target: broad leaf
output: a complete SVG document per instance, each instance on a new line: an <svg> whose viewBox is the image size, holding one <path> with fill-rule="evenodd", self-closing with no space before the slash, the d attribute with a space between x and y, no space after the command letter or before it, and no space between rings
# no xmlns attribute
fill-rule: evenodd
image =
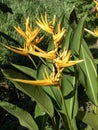
<svg viewBox="0 0 98 130"><path fill-rule="evenodd" d="M77 117L77 118L85 123L90 126L95 130L98 130L98 115L86 112L79 111Z"/></svg>
<svg viewBox="0 0 98 130"><path fill-rule="evenodd" d="M85 49L83 43L84 45L83 41L81 45L80 55L80 59L82 59L85 61L80 64L79 65L80 68L79 73L80 77L79 77L81 84L85 87L86 91L87 94L90 99L94 104L98 105L97 95L98 93L98 85L97 72L96 67L91 56L87 50Z"/></svg>
<svg viewBox="0 0 98 130"><path fill-rule="evenodd" d="M38 103L39 103L39 104L45 112L49 114L50 117L53 117L54 109L53 110L53 105L50 98L49 97L42 89L43 88L36 86L38 87L30 85L16 82L10 81L14 83L15 87L21 91L29 96ZM7 71L9 70L3 70L3 74L8 78L13 78L13 74L16 75L16 71L11 71L13 70ZM22 74L17 72L17 74L18 74L20 79L23 79L23 75L20 75Z"/></svg>
<svg viewBox="0 0 98 130"><path fill-rule="evenodd" d="M37 125L30 114L24 110L15 105L12 104L4 101L0 101L0 106L2 107L11 114L18 118L19 121L21 125L29 129L30 130L38 130L38 126Z"/></svg>

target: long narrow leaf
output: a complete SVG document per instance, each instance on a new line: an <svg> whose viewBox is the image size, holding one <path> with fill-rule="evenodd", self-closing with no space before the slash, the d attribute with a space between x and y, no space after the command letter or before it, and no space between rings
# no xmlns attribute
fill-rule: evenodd
<svg viewBox="0 0 98 130"><path fill-rule="evenodd" d="M21 125L29 129L30 130L38 130L38 126L37 125L30 114L24 110L18 107L17 106L10 103L4 101L0 101L0 106L2 107L11 114L18 118L19 121Z"/></svg>
<svg viewBox="0 0 98 130"><path fill-rule="evenodd" d="M93 60L87 51L82 44L83 44L82 42L81 46L80 55L80 59L84 59L84 63L83 61L80 65L79 63L80 71L79 70L80 75L80 80L81 84L85 87L86 91L87 94L90 99L94 104L98 105L97 95L98 93L98 83L97 74L96 67L93 61Z"/></svg>

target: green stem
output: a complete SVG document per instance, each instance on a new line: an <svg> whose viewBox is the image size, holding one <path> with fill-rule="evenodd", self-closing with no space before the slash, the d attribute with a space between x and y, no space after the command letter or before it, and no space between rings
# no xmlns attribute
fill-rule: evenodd
<svg viewBox="0 0 98 130"><path fill-rule="evenodd" d="M29 54L28 57L31 61L37 70L37 67L34 61Z"/></svg>

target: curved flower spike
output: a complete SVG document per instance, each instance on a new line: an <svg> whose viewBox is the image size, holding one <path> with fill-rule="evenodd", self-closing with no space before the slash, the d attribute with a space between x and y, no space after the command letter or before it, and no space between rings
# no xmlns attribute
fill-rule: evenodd
<svg viewBox="0 0 98 130"><path fill-rule="evenodd" d="M72 66L83 61L84 60L78 60L70 61L71 53L69 50L68 53L66 49L58 58L54 59L54 62L57 69L59 71L63 68L67 67Z"/></svg>
<svg viewBox="0 0 98 130"><path fill-rule="evenodd" d="M54 17L52 22L49 22L48 22L46 13L45 12L45 16L42 16L41 14L41 19L37 19L36 21L37 25L45 31L51 34L55 33L54 32L54 26L52 25L55 23L55 19ZM50 23L54 23L52 24Z"/></svg>

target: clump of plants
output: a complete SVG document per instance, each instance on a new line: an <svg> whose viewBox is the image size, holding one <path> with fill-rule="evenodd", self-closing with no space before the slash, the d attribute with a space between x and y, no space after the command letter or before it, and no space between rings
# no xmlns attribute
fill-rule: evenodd
<svg viewBox="0 0 98 130"><path fill-rule="evenodd" d="M98 125L96 122L96 118L98 121L97 110L98 100L97 96L98 92L98 80L97 69L96 64L88 47L83 37L84 27L86 16L81 19L77 25L74 21L70 26L69 24L68 30L65 29L64 20L64 15L58 19L54 16L50 22L46 13L40 16L40 18L36 19L36 25L35 29L30 22L29 24L29 18L30 17L26 18L25 27L25 31L19 27L14 27L17 32L24 38L24 42L22 47L10 46L11 45L2 44L4 47L18 54L26 57L32 62L33 68L21 65L11 64L12 68L1 69L6 78L10 80L15 86L18 89L30 97L32 101L36 101L36 105L34 110L34 114L32 115L26 111L15 105L5 101L0 101L0 106L19 119L20 124L30 130L61 130L59 129L70 130L87 129L87 130L91 129L98 130ZM81 86L84 88L85 92L89 99L92 103L92 113L79 109L78 90ZM47 48L47 50L42 49L45 47L40 47L40 45L43 41L46 36L49 37ZM78 124L80 120L86 124L84 128L81 128ZM39 58L38 64L35 62L32 56L35 56ZM81 94L82 97L82 93Z"/></svg>

